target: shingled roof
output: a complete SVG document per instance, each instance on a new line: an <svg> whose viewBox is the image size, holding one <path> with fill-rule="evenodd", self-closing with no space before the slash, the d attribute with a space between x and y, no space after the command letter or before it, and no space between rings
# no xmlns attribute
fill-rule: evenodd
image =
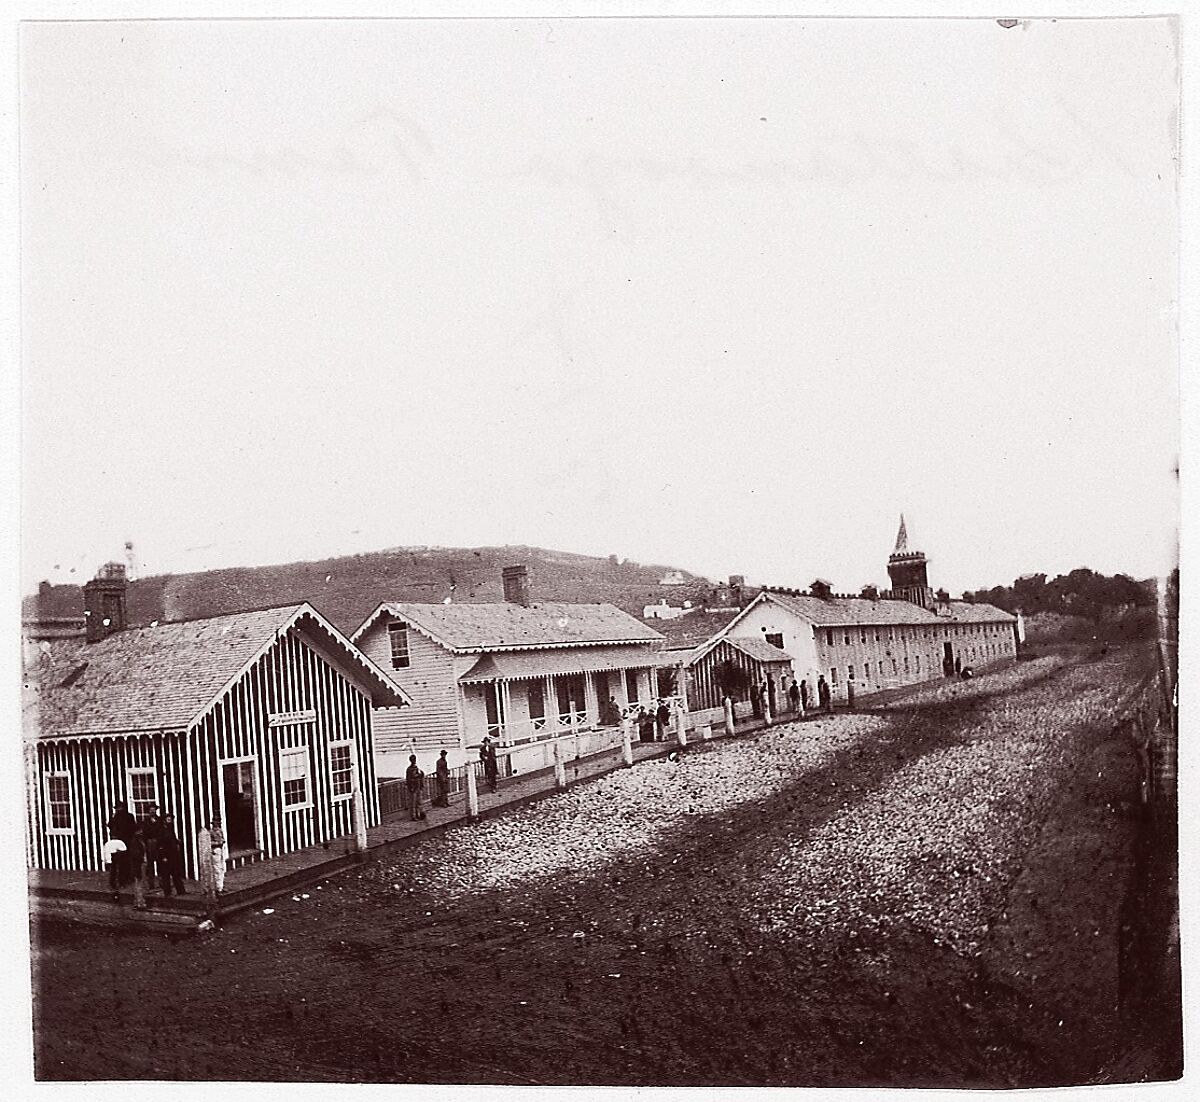
<svg viewBox="0 0 1200 1102"><path fill-rule="evenodd" d="M897 599L836 598L824 599L808 596L768 592L766 597L819 626L925 624L1004 621L1013 622L1015 617L992 605L953 601L949 602L949 611L938 614L909 601Z"/></svg>
<svg viewBox="0 0 1200 1102"><path fill-rule="evenodd" d="M497 603L422 604L385 602L378 607L352 635L356 641L382 615L387 614L402 620L438 643L453 651L467 653L485 651L608 644L657 643L663 639L661 634L611 604L571 604L555 602L541 602L527 606L507 602Z"/></svg>
<svg viewBox="0 0 1200 1102"><path fill-rule="evenodd" d="M221 696L226 688L281 635L293 626L341 652L377 706L407 703L404 694L385 674L307 603L118 632L99 642L59 649L44 665L30 672L33 691L27 706L40 737L160 730L186 730Z"/></svg>

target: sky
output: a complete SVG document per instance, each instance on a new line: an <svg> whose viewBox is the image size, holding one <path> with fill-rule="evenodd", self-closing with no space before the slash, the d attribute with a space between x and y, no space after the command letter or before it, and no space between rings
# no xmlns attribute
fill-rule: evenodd
<svg viewBox="0 0 1200 1102"><path fill-rule="evenodd" d="M404 545L526 544L654 562L777 585L882 583L901 511L934 584L955 592L1083 566L1144 577L1166 568L1174 555L1178 429L1178 56L1172 20L1034 20L1006 30L992 20L536 20L36 23L20 29L22 586L84 580L133 539L143 574L290 561Z"/></svg>

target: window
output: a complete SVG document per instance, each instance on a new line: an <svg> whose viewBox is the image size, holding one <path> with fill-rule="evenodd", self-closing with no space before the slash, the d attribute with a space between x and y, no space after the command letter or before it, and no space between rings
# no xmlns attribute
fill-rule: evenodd
<svg viewBox="0 0 1200 1102"><path fill-rule="evenodd" d="M909 658L905 655L904 662L904 671L906 674L910 673L910 662Z"/></svg>
<svg viewBox="0 0 1200 1102"><path fill-rule="evenodd" d="M863 629L860 634L861 636L860 641L865 644L867 641L867 632Z"/></svg>
<svg viewBox="0 0 1200 1102"><path fill-rule="evenodd" d="M765 636L765 641L781 649L784 649L783 636L783 632L777 632L773 633L767 633Z"/></svg>
<svg viewBox="0 0 1200 1102"><path fill-rule="evenodd" d="M881 642L881 633L879 630L875 630L874 635L875 642Z"/></svg>
<svg viewBox="0 0 1200 1102"><path fill-rule="evenodd" d="M63 770L46 774L47 832L54 834L74 834L73 816L71 802L71 775Z"/></svg>
<svg viewBox="0 0 1200 1102"><path fill-rule="evenodd" d="M834 634L832 629L827 629L827 645L832 646L834 645Z"/></svg>
<svg viewBox="0 0 1200 1102"><path fill-rule="evenodd" d="M850 633L844 633L844 641L845 645L850 645L851 641Z"/></svg>
<svg viewBox="0 0 1200 1102"><path fill-rule="evenodd" d="M831 683L836 685L838 682L838 671L836 667L831 667L830 673L830 677Z"/></svg>
<svg viewBox="0 0 1200 1102"><path fill-rule="evenodd" d="M353 792L354 782L353 751L351 742L339 742L330 744L331 780L331 792L334 800L349 798Z"/></svg>
<svg viewBox="0 0 1200 1102"><path fill-rule="evenodd" d="M398 669L410 667L410 660L407 630L407 625L400 623L392 623L388 627L392 668Z"/></svg>
<svg viewBox="0 0 1200 1102"><path fill-rule="evenodd" d="M308 784L308 746L301 747L281 750L279 757L284 809L309 805Z"/></svg>
<svg viewBox="0 0 1200 1102"><path fill-rule="evenodd" d="M915 672L919 673L921 669L921 659L919 653L915 657Z"/></svg>
<svg viewBox="0 0 1200 1102"><path fill-rule="evenodd" d="M852 663L848 668L848 679L852 681L856 679L855 674L855 667Z"/></svg>
<svg viewBox="0 0 1200 1102"><path fill-rule="evenodd" d="M893 673L894 675L898 674L898 665L897 660L893 658L892 660Z"/></svg>
<svg viewBox="0 0 1200 1102"><path fill-rule="evenodd" d="M148 816L150 806L158 804L156 775L152 768L128 768L127 773L129 807L135 818L140 821Z"/></svg>
<svg viewBox="0 0 1200 1102"><path fill-rule="evenodd" d="M625 673L626 685L626 695L629 703L635 703L639 700L638 677L638 671L634 669L627 669ZM538 687L540 692L540 684Z"/></svg>

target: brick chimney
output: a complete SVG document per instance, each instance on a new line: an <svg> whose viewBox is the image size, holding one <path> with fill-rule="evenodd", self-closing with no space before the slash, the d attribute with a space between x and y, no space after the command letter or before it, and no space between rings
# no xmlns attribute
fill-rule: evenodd
<svg viewBox="0 0 1200 1102"><path fill-rule="evenodd" d="M530 601L527 568L525 565L515 565L502 568L502 578L505 601L525 607L530 606Z"/></svg>
<svg viewBox="0 0 1200 1102"><path fill-rule="evenodd" d="M109 562L99 569L95 578L86 583L83 588L84 598L86 638L88 643L96 643L127 626L126 602L127 582L125 567L123 563Z"/></svg>

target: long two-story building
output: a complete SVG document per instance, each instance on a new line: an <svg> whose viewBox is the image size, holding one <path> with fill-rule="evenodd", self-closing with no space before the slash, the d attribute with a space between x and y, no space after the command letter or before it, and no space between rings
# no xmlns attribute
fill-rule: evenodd
<svg viewBox="0 0 1200 1102"><path fill-rule="evenodd" d="M810 700L816 701L816 678L825 675L836 699L845 699L851 683L860 694L959 673L963 666L977 667L1016 658L1018 618L992 605L952 600L943 592L934 593L927 581L927 560L922 552L909 549L906 524L902 516L896 544L888 563L892 589L853 596L836 595L820 584L807 591L767 587L720 634L728 639L751 638L762 640L790 656L795 679L807 681ZM771 684L778 691L788 686Z"/></svg>

